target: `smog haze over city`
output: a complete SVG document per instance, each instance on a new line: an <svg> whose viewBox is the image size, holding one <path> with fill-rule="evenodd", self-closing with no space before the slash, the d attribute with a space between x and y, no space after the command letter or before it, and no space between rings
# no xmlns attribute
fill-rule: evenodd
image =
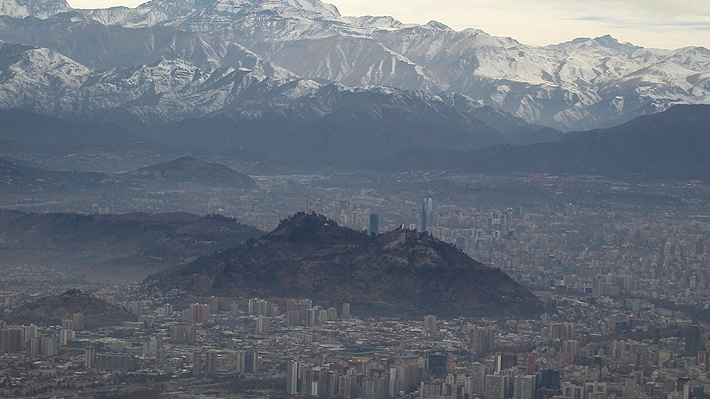
<svg viewBox="0 0 710 399"><path fill-rule="evenodd" d="M710 387L710 5L700 1L443 1L195 0L154 0L143 3L66 0L0 0L0 396L33 398L456 399L709 399Z"/></svg>

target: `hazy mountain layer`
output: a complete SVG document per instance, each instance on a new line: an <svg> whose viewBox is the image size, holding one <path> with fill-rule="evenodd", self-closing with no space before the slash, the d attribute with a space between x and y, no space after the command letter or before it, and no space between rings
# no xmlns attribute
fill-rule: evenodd
<svg viewBox="0 0 710 399"><path fill-rule="evenodd" d="M110 177L104 173L86 172L54 171L50 171L35 167L23 165L0 157L0 193L5 194L40 192L56 192L69 190L73 191L91 189L98 189L110 183ZM0 139L0 143L4 142Z"/></svg>
<svg viewBox="0 0 710 399"><path fill-rule="evenodd" d="M156 128L151 138L158 141L227 155L235 151L243 150L274 160L299 163L318 163L326 165L340 165L384 158L398 151L419 147L434 149L468 148L475 149L506 142L505 136L482 121L447 104L439 97L424 93L408 92L392 89L349 89L335 84L321 87L311 95L301 97L282 107L247 110L183 121ZM302 82L294 82L291 90L296 91Z"/></svg>
<svg viewBox="0 0 710 399"><path fill-rule="evenodd" d="M9 211L0 211L0 255L0 259L12 259L15 263L24 256L35 264L50 260L51 266L75 269L78 275L100 276L107 279L136 280L158 269L189 261L197 257L238 245L248 239L263 234L258 229L237 223L234 219L218 216L198 216L186 213L152 214L139 213L118 215L38 214Z"/></svg>
<svg viewBox="0 0 710 399"><path fill-rule="evenodd" d="M437 152L422 150L402 153L391 159L369 166L381 170L440 169L481 173L571 173L576 174L642 176L648 178L670 178L710 180L710 105L679 105L661 113L641 117L620 126L586 132L573 132L554 142L522 146L495 146L478 151L457 151Z"/></svg>

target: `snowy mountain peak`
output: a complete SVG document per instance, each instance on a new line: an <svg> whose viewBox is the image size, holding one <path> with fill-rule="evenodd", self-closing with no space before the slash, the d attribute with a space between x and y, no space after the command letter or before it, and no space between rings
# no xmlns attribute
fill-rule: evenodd
<svg viewBox="0 0 710 399"><path fill-rule="evenodd" d="M622 51L627 51L631 52L641 48L632 44L627 42L621 43L610 35L609 34L593 39L593 41L603 46Z"/></svg>
<svg viewBox="0 0 710 399"><path fill-rule="evenodd" d="M360 17L344 17L343 19L347 21L355 27L360 27L365 29L384 30L393 30L400 29L406 25L390 16L362 16Z"/></svg>
<svg viewBox="0 0 710 399"><path fill-rule="evenodd" d="M292 79L298 76L318 82L332 82L347 86L386 86L400 89L460 93L483 105L492 106L531 122L566 130L582 130L623 122L632 116L662 110L675 103L710 103L710 50L697 47L669 50L647 49L619 41L608 35L595 38L582 38L559 44L540 47L526 45L508 37L498 37L476 29L456 31L435 20L423 25L405 24L386 16L342 17L335 6L316 0L152 0L135 8L121 7L99 10L79 10L91 23L70 12L43 21L6 18L0 20L0 40L51 48L90 68L105 70L140 65L156 65L145 70L157 76L172 70L156 60L186 60L217 80L216 70L234 69L229 74L250 71L274 79ZM16 17L34 16L42 18L71 9L64 0L0 0L0 14ZM201 109L216 111L219 100ZM228 89L217 96L233 96ZM174 68L181 77L185 68ZM168 97L162 97L163 104L168 104Z"/></svg>
<svg viewBox="0 0 710 399"><path fill-rule="evenodd" d="M340 18L340 14L335 6L323 3L318 0L216 0L208 7L222 13L233 14L238 14L268 12L272 12L284 17L316 19L336 19Z"/></svg>
<svg viewBox="0 0 710 399"><path fill-rule="evenodd" d="M434 20L430 20L426 25L428 27L435 29L446 31L454 31L450 27L445 24L442 23Z"/></svg>
<svg viewBox="0 0 710 399"><path fill-rule="evenodd" d="M57 14L71 10L71 6L64 0L0 0L0 15L4 15L16 18L23 18L29 16L44 19L51 17Z"/></svg>

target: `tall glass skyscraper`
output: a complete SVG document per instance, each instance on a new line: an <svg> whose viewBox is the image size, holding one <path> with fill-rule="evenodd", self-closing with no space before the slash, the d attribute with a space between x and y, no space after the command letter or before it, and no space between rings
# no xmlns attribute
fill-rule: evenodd
<svg viewBox="0 0 710 399"><path fill-rule="evenodd" d="M702 342L702 335L700 329L698 325L690 325L686 331L685 350L685 356L690 357L696 357L697 352L701 350Z"/></svg>
<svg viewBox="0 0 710 399"><path fill-rule="evenodd" d="M423 204L422 212L421 216L422 224L421 231L433 235L433 202L432 198L425 198Z"/></svg>
<svg viewBox="0 0 710 399"><path fill-rule="evenodd" d="M371 235L377 235L379 232L379 218L377 214L370 214L369 221L368 233Z"/></svg>

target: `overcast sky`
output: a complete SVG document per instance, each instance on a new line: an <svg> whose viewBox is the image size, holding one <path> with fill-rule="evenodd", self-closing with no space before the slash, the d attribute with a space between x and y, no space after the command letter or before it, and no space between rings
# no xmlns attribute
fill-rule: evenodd
<svg viewBox="0 0 710 399"><path fill-rule="evenodd" d="M628 42L646 47L667 48L673 49L688 46L702 46L710 48L710 0L390 0L332 0L327 2L335 4L343 15L353 16L370 15L390 15L403 22L422 23L434 20L444 23L455 29L476 28L497 36L510 36L525 44L543 45L567 41L577 37L594 37L610 34L622 42ZM121 4L133 7L143 2L134 0L68 0L72 6L78 8L101 8Z"/></svg>

